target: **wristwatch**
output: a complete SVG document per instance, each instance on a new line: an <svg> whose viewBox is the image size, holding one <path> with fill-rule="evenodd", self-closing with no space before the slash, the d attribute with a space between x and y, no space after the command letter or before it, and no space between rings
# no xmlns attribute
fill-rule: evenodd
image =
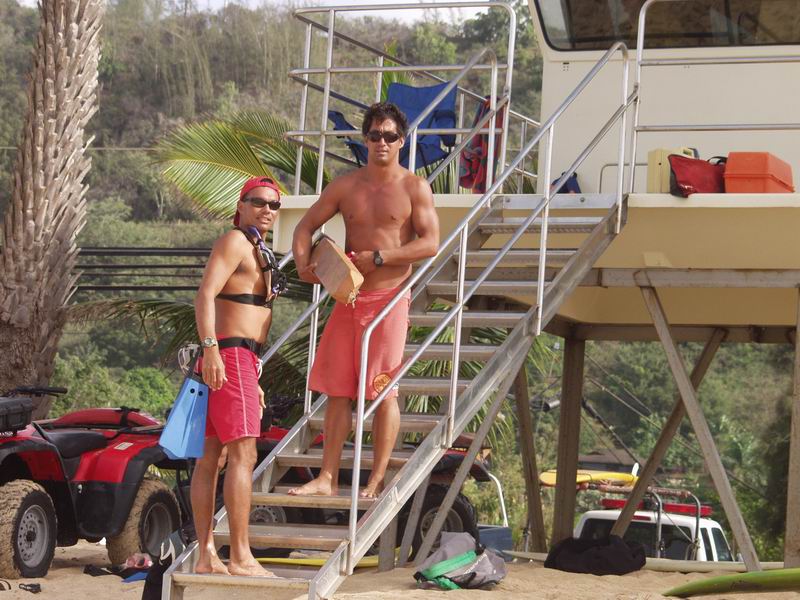
<svg viewBox="0 0 800 600"><path fill-rule="evenodd" d="M373 261L376 266L379 267L383 265L384 261L381 255L379 250L375 250L373 253Z"/></svg>
<svg viewBox="0 0 800 600"><path fill-rule="evenodd" d="M207 348L214 347L212 346L217 346L217 341L215 338L211 337L207 337L203 339L201 343L202 347Z"/></svg>

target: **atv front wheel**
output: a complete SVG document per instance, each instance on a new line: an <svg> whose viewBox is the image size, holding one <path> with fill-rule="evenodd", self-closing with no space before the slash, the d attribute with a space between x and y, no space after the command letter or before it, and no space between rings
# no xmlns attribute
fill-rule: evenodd
<svg viewBox="0 0 800 600"><path fill-rule="evenodd" d="M478 541L478 532L476 512L468 498L462 494L458 493L447 515L441 531L454 532L468 532ZM443 486L434 484L429 486L423 505L413 540L412 558L416 556L417 551L434 520L448 490ZM439 547L441 533L436 539L432 548L433 551ZM398 539L402 538L403 527L398 530Z"/></svg>
<svg viewBox="0 0 800 600"><path fill-rule="evenodd" d="M143 479L127 519L119 535L108 539L107 544L108 556L112 565L124 563L128 557L138 552L144 552L156 558L159 554L161 543L168 535L180 527L180 511L174 495L166 484L157 479Z"/></svg>
<svg viewBox="0 0 800 600"><path fill-rule="evenodd" d="M55 510L51 499L43 487L34 482L26 480L15 480L0 486L0 578L30 578L45 577L53 558L56 544L57 524Z"/></svg>

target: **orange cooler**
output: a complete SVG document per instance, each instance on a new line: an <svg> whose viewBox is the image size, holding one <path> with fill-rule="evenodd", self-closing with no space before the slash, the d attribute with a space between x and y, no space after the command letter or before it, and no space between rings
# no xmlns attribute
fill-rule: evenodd
<svg viewBox="0 0 800 600"><path fill-rule="evenodd" d="M767 152L731 152L728 156L724 176L726 193L794 193L791 165Z"/></svg>

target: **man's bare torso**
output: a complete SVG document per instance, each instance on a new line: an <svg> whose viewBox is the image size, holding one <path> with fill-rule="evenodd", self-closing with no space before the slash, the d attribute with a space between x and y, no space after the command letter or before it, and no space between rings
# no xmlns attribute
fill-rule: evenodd
<svg viewBox="0 0 800 600"><path fill-rule="evenodd" d="M244 337L254 339L261 344L265 341L271 322L272 310L264 307L244 304L228 300L215 298L215 307L216 331L218 337ZM266 286L255 254L255 250L240 231L233 231L226 234L240 237L247 246L244 257L241 262L225 284L221 293L226 294L250 294L266 296Z"/></svg>
<svg viewBox="0 0 800 600"><path fill-rule="evenodd" d="M360 251L383 250L398 248L413 239L411 185L416 176L403 169L396 178L387 181L371 181L367 176L367 170L363 168L343 176L348 179L346 188L350 191L339 200L339 210L344 220L346 231L346 251ZM384 265L366 275L361 289L365 291L397 287L407 278L411 271L411 265L395 266Z"/></svg>

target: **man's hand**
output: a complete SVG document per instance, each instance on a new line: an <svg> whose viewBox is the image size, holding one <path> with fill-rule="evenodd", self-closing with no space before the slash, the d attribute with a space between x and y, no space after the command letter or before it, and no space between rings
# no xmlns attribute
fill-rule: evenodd
<svg viewBox="0 0 800 600"><path fill-rule="evenodd" d="M374 252L370 250L367 251L353 252L351 256L351 260L358 270L364 275L366 275L376 270L377 268L374 262Z"/></svg>
<svg viewBox="0 0 800 600"><path fill-rule="evenodd" d="M259 414L259 418L263 418L263 414L266 406L265 399L265 395L263 390L259 384L258 388L259 402L260 407Z"/></svg>
<svg viewBox="0 0 800 600"><path fill-rule="evenodd" d="M317 266L317 263L311 263L304 267L298 269L298 275L300 279L309 283L316 284L320 284L321 282L314 272Z"/></svg>
<svg viewBox="0 0 800 600"><path fill-rule="evenodd" d="M225 368L220 355L218 347L214 346L204 350L202 365L202 377L204 382L213 390L219 390L227 380L225 373Z"/></svg>

